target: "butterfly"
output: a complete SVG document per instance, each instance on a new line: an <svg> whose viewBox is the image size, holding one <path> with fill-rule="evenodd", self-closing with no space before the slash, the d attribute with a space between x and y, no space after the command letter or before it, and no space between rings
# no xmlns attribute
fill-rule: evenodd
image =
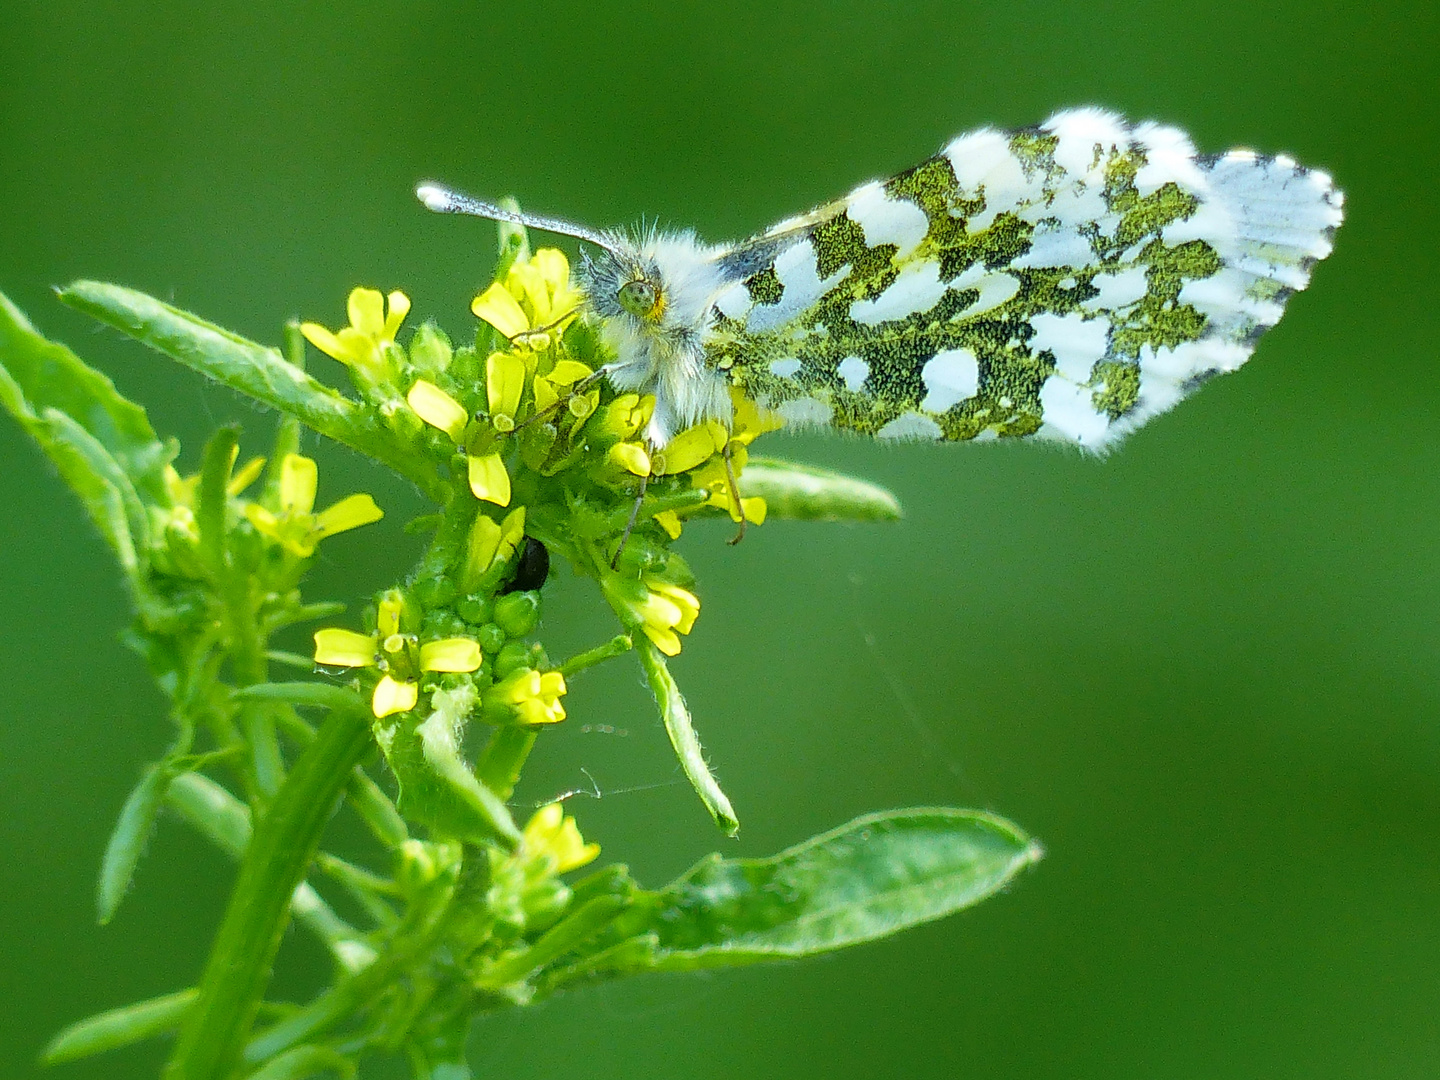
<svg viewBox="0 0 1440 1080"><path fill-rule="evenodd" d="M887 439L975 440L1034 437L1102 451L1212 377L1243 365L1263 333L1278 322L1289 295L1307 286L1313 265L1330 253L1344 198L1326 173L1246 149L1202 156L1181 130L1151 122L1134 124L1098 108L1061 111L1039 126L1011 131L983 128L957 137L935 156L887 180L866 183L840 198L738 243L707 245L691 231L602 231L498 206L428 183L416 190L428 209L515 222L588 242L576 274L588 311L616 358L602 370L615 389L655 395L646 439L657 448L694 423L732 420L732 387L791 427L826 426Z"/></svg>

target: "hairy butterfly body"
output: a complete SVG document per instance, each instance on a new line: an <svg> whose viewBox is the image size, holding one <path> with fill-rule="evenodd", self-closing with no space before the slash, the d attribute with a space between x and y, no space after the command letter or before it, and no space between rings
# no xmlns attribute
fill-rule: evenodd
<svg viewBox="0 0 1440 1080"><path fill-rule="evenodd" d="M888 439L962 440L1034 436L1101 451L1214 375L1238 369L1331 247L1344 199L1325 173L1246 150L1199 156L1183 131L1151 123L1133 124L1096 108L1060 112L1039 127L1011 132L983 129L957 137L936 156L895 177L862 185L846 196L737 244L707 245L690 233L595 232L558 220L513 212L427 184L417 193L433 211L473 213L576 236L599 249L584 256L577 274L591 314L617 358L604 372L615 388L656 395L647 439L657 447L696 422L731 419L731 386L794 426L828 426Z"/></svg>

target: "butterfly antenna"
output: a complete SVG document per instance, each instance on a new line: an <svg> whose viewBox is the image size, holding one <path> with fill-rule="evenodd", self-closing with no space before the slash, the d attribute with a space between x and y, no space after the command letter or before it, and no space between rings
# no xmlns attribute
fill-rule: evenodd
<svg viewBox="0 0 1440 1080"><path fill-rule="evenodd" d="M416 195L425 206L433 212L466 214L492 220L502 220L561 235L573 237L596 245L610 251L614 251L613 242L599 232L559 219L514 210L475 198L442 186L428 183L417 186Z"/></svg>

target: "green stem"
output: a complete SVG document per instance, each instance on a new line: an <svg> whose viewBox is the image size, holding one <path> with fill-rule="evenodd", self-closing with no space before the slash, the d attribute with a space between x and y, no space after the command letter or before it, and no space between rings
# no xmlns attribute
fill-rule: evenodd
<svg viewBox="0 0 1440 1080"><path fill-rule="evenodd" d="M475 767L477 778L502 800L509 798L537 737L537 729L517 726L501 726L493 731Z"/></svg>
<svg viewBox="0 0 1440 1080"><path fill-rule="evenodd" d="M371 745L369 717L359 710L335 709L320 728L316 741L300 756L255 829L203 975L197 1004L187 1017L165 1073L167 1080L227 1080L235 1069L256 1016L287 921L291 897L315 855L322 832L352 771Z"/></svg>

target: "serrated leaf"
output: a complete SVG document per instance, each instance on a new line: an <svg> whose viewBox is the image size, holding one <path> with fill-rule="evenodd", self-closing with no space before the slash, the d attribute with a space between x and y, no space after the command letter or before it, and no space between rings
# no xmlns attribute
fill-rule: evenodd
<svg viewBox="0 0 1440 1080"><path fill-rule="evenodd" d="M758 496L765 498L768 519L782 519L816 521L895 521L903 516L898 498L883 487L858 478L820 468L776 459L751 458L738 482L745 497Z"/></svg>
<svg viewBox="0 0 1440 1080"><path fill-rule="evenodd" d="M60 300L212 379L295 418L312 429L385 464L437 499L444 494L434 473L412 459L379 420L378 415L318 382L301 368L285 360L278 350L256 343L138 291L100 282L79 281L59 291Z"/></svg>
<svg viewBox="0 0 1440 1080"><path fill-rule="evenodd" d="M146 499L160 503L169 503L164 483L164 466L174 457L174 446L161 443L153 430L144 409L120 395L109 378L84 363L67 348L40 335L24 315L9 299L0 293L0 402L28 428L50 407L70 417L103 447Z"/></svg>
<svg viewBox="0 0 1440 1080"><path fill-rule="evenodd" d="M170 769L165 761L150 766L125 801L104 853L97 891L98 921L102 926L110 922L129 888L136 868L163 802L171 777Z"/></svg>
<svg viewBox="0 0 1440 1080"><path fill-rule="evenodd" d="M43 1064L50 1065L72 1061L113 1049L120 1048L174 1029L194 1002L198 991L192 988L101 1013L77 1022L64 1029L53 1038L42 1054Z"/></svg>

